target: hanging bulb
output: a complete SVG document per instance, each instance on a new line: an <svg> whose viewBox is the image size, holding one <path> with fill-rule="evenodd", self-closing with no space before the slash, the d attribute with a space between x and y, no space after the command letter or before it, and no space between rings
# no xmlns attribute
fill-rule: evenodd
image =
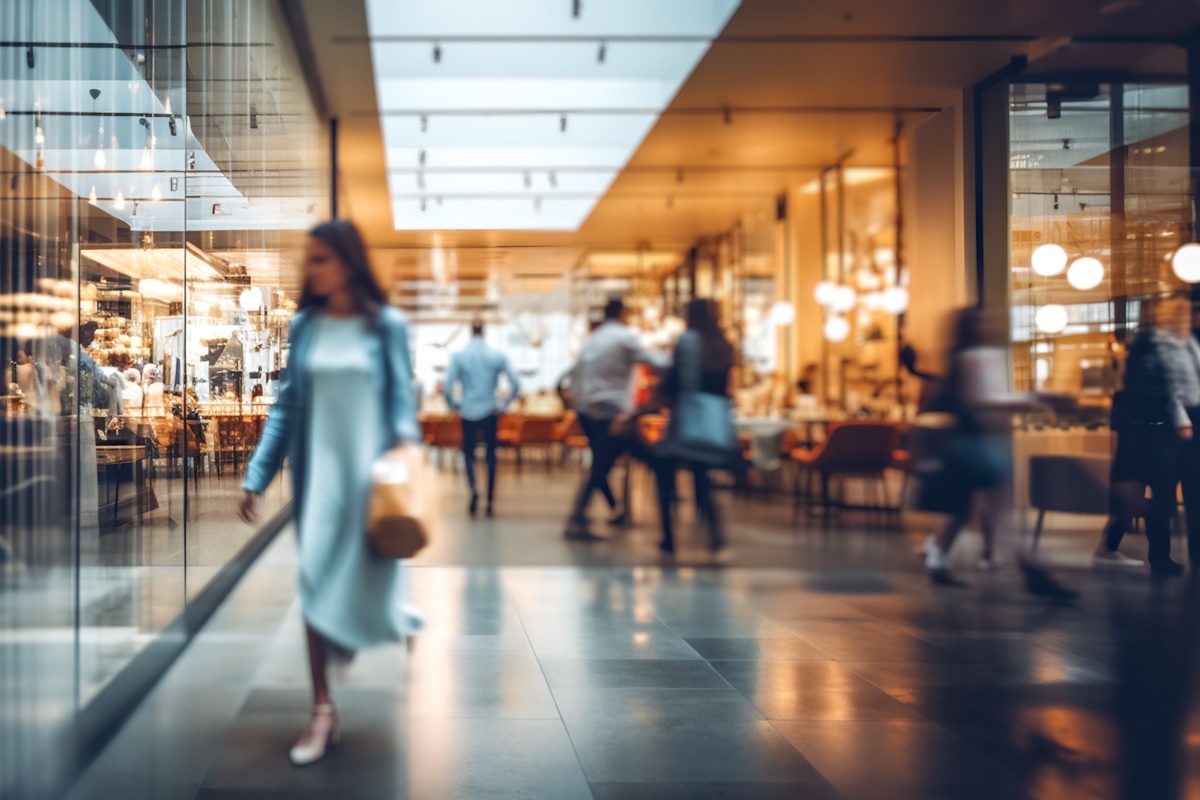
<svg viewBox="0 0 1200 800"><path fill-rule="evenodd" d="M89 195L89 203L96 206L97 200L97 194L96 189L94 185L92 185Z"/></svg>
<svg viewBox="0 0 1200 800"><path fill-rule="evenodd" d="M122 191L118 190L113 206L115 209L122 210L125 208L125 199Z"/></svg>
<svg viewBox="0 0 1200 800"><path fill-rule="evenodd" d="M162 193L159 184L156 182L152 188L151 195L151 200L157 202L162 200Z"/></svg>
<svg viewBox="0 0 1200 800"><path fill-rule="evenodd" d="M143 152L140 163L140 169L143 171L152 171L154 166L153 155L152 157L151 147L147 146L143 149Z"/></svg>
<svg viewBox="0 0 1200 800"><path fill-rule="evenodd" d="M40 147L44 146L45 142L44 132L40 124L35 125L35 131L34 140L35 146Z"/></svg>

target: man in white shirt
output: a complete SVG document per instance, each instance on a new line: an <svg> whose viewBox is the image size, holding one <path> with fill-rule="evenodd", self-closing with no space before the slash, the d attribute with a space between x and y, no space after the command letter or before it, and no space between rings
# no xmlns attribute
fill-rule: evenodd
<svg viewBox="0 0 1200 800"><path fill-rule="evenodd" d="M623 323L624 306L620 299L612 299L604 309L604 321L586 338L570 382L572 402L589 441L592 452L591 471L581 486L570 515L565 533L567 539L594 541L602 539L590 532L585 512L593 491L602 491L607 498L612 496L608 483L608 474L616 460L625 451L625 440L611 431L613 420L632 411L632 379L635 366L641 362L663 366L644 346L635 331Z"/></svg>
<svg viewBox="0 0 1200 800"><path fill-rule="evenodd" d="M478 505L475 470L475 451L479 437L485 441L488 475L487 515L492 517L497 463L496 454L498 418L518 396L520 389L519 379L505 355L487 345L483 337L483 323L477 321L472 326L472 341L462 350L452 355L443 391L448 407L461 414L466 474L471 493L469 512L475 515ZM500 374L506 375L509 385L508 397L502 405L497 404L496 395ZM456 385L461 385L461 396L457 400L454 395Z"/></svg>

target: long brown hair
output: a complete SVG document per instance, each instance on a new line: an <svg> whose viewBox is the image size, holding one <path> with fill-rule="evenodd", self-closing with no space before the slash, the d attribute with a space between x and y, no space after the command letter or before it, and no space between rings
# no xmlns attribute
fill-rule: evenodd
<svg viewBox="0 0 1200 800"><path fill-rule="evenodd" d="M734 361L734 350L722 331L718 319L716 304L709 298L696 298L688 302L686 309L687 328L700 334L701 342L701 355L703 367L715 371L723 371L732 368Z"/></svg>
<svg viewBox="0 0 1200 800"><path fill-rule="evenodd" d="M333 251L341 261L349 273L348 286L353 295L357 307L363 313L373 315L387 302L385 294L371 269L366 249L359 231L353 223L347 220L336 219L317 226L310 231L309 235L319 240ZM326 304L327 298L312 294L306 282L301 294L299 309L320 308Z"/></svg>

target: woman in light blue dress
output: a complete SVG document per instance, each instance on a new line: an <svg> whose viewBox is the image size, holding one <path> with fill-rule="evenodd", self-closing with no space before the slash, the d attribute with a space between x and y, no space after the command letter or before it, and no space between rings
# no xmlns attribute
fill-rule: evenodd
<svg viewBox="0 0 1200 800"><path fill-rule="evenodd" d="M248 522L256 521L260 497L287 456L291 461L300 560L299 593L306 626L315 707L309 727L289 755L297 766L318 761L338 738L338 721L330 699L327 675L327 659L379 643L401 640L421 627L421 613L405 604L402 565L372 552L365 529L372 465L383 452L401 442L420 441L405 319L399 310L389 306L370 269L362 239L352 223L338 219L313 229L308 240L304 270L304 290L289 332L291 355L259 444L248 468L240 514Z"/></svg>

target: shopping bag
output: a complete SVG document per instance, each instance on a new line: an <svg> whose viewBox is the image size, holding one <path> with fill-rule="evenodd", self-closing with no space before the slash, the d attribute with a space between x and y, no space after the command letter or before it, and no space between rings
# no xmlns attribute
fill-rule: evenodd
<svg viewBox="0 0 1200 800"><path fill-rule="evenodd" d="M383 557L393 559L407 559L413 557L428 545L432 535L435 510L434 485L418 448L413 446L401 446L385 452L373 465L372 480L367 517L367 533L376 552Z"/></svg>

